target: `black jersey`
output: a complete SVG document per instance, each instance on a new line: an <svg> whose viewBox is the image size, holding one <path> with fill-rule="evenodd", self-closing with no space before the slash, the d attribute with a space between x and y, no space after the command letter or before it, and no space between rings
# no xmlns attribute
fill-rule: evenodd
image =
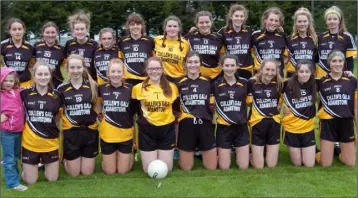
<svg viewBox="0 0 358 198"><path fill-rule="evenodd" d="M287 46L289 54L289 60L286 66L287 70L287 72L295 72L296 65L299 60L310 60L315 67L316 60L318 55L317 52L317 47L314 42L311 36L310 36L303 38L298 35L295 36L292 36L288 37L287 42Z"/></svg>
<svg viewBox="0 0 358 198"><path fill-rule="evenodd" d="M247 107L246 103L247 95L247 80L239 78L235 84L231 85L227 83L224 79L220 81L215 83L214 87L215 105L216 112L218 113L217 123L220 124L225 125L240 124L247 123Z"/></svg>
<svg viewBox="0 0 358 198"><path fill-rule="evenodd" d="M20 82L25 82L31 80L31 75L28 68L31 61L33 61L34 48L33 47L29 42L25 41L23 41L22 45L18 48L15 46L11 38L10 38L1 42L1 54L3 58L5 65L13 69L19 74Z"/></svg>
<svg viewBox="0 0 358 198"><path fill-rule="evenodd" d="M210 98L212 94L212 88L211 83L209 78L200 75L197 79L192 79L186 76L178 81L177 86L179 91L180 103L181 114L178 119L179 121L185 118L191 118L196 117L201 119L210 120L212 119L212 113L210 109Z"/></svg>
<svg viewBox="0 0 358 198"><path fill-rule="evenodd" d="M49 89L47 93L43 95L39 94L35 87L31 87L22 91L21 96L24 104L26 116L26 121L25 126L23 131L22 142L22 146L29 150L36 152L49 152L58 149L59 145L58 137L60 132L56 124L56 117L62 104L62 100L61 96L59 92L55 90Z"/></svg>
<svg viewBox="0 0 358 198"><path fill-rule="evenodd" d="M97 129L98 124L97 123L97 114L94 109L94 104L92 104L92 97L90 85L87 80L83 80L82 86L78 89L74 88L70 82L62 84L58 87L58 91L61 93L63 100L64 105L61 114L62 124L62 128L65 130L73 128L71 127L76 127L83 126L88 127L92 129Z"/></svg>
<svg viewBox="0 0 358 198"><path fill-rule="evenodd" d="M109 61L113 58L117 58L119 57L118 53L119 53L117 48L115 47L110 48L112 49L104 49L101 45L94 53L94 63L97 73L97 80L98 84L103 84L108 81L107 77L107 73Z"/></svg>
<svg viewBox="0 0 358 198"><path fill-rule="evenodd" d="M153 38L147 36L143 36L136 40L129 35L121 38L118 44L120 52L120 57L124 60L126 72L125 73L125 79L144 80L145 78L145 73L144 64L146 60L154 54L154 42Z"/></svg>

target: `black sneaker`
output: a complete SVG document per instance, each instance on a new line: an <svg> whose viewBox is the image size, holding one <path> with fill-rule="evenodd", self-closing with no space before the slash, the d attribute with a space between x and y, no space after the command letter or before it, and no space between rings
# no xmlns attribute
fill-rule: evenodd
<svg viewBox="0 0 358 198"><path fill-rule="evenodd" d="M200 151L198 151L194 153L194 156L200 160L202 160L202 153L201 155Z"/></svg>

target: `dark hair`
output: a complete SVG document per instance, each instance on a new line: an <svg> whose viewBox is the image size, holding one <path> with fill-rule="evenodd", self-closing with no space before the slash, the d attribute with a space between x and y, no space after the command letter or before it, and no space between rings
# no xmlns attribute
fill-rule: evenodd
<svg viewBox="0 0 358 198"><path fill-rule="evenodd" d="M172 90L170 86L169 82L164 74L165 73L163 73L160 78L160 87L162 88L163 92L166 97L171 97L172 95ZM155 61L159 62L162 69L164 69L162 60L158 57L153 56L153 57L148 58L145 62L145 68L146 70L148 66L151 61ZM142 85L142 89L147 90L148 85L149 87L148 81L149 83L149 76L143 81Z"/></svg>
<svg viewBox="0 0 358 198"><path fill-rule="evenodd" d="M225 60L227 59L231 59L235 60L235 64L238 65L239 61L236 55L229 54L229 55L222 56L219 62L219 65L222 66L223 66Z"/></svg>
<svg viewBox="0 0 358 198"><path fill-rule="evenodd" d="M311 71L311 75L309 80L306 83L307 86L311 88L312 88L312 93L313 98L312 102L315 103L316 99L316 95L317 89L315 77L315 69L312 62L308 60L299 60L296 65L296 70L291 78L288 80L287 85L289 90L293 92L295 98L298 99L301 97L300 84L299 80L298 79L298 73L300 69L301 69L303 65L308 65L309 70Z"/></svg>
<svg viewBox="0 0 358 198"><path fill-rule="evenodd" d="M130 14L127 18L125 26L126 26L126 30L130 35L129 26L132 23L140 24L142 25L142 29L141 31L142 35L145 35L146 33L146 27L143 17L139 14L134 12Z"/></svg>
<svg viewBox="0 0 358 198"><path fill-rule="evenodd" d="M243 11L245 16L245 23L248 17L248 11L243 5L235 4L231 6L229 11L227 15L226 21L225 30L228 31L233 28L233 23L231 18L233 14L237 11Z"/></svg>
<svg viewBox="0 0 358 198"><path fill-rule="evenodd" d="M166 39L167 34L165 30L167 23L171 20L178 22L179 29L178 36L179 45L180 51L183 51L184 48L182 46L181 34L182 30L182 24L181 20L177 17L173 15L172 15L168 17L164 20L163 25L163 33L164 31L163 36L162 47L166 47L165 43L164 43Z"/></svg>
<svg viewBox="0 0 358 198"><path fill-rule="evenodd" d="M192 51L187 52L187 53L184 59L184 63L185 67L184 68L185 74L187 74L187 70L186 63L188 60L189 59L192 57L196 56L199 57L199 61L201 61L201 58L199 52L195 51L192 50Z"/></svg>

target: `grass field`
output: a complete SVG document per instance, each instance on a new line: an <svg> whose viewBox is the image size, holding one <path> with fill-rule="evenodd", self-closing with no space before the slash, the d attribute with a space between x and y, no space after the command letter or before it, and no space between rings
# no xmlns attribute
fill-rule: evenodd
<svg viewBox="0 0 358 198"><path fill-rule="evenodd" d="M279 160L277 167L272 169L266 168L259 170L255 170L250 167L248 170L240 170L234 165L234 159L230 170L224 171L219 170L211 171L205 170L202 166L200 161L196 159L194 170L186 172L179 170L175 160L174 171L169 174L167 178L160 180L155 180L151 179L142 171L140 162L136 162L132 171L126 175L119 175L107 176L102 173L100 164L101 162L100 156L97 157L97 164L95 173L91 176L80 176L75 178L71 177L66 174L62 165L60 167L60 177L58 181L50 183L45 180L41 171L39 181L24 192L16 192L5 188L4 181L2 176L1 192L0 197L357 197L357 169L343 166L336 157L332 167L324 168L317 165L313 168L295 167L290 163L287 147L281 144ZM156 188L159 182L161 183L161 188ZM355 74L357 77L357 68L356 66Z"/></svg>

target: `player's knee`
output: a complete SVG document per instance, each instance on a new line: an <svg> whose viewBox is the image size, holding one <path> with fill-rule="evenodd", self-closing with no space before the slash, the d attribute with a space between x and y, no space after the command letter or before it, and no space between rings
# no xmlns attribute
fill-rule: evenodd
<svg viewBox="0 0 358 198"><path fill-rule="evenodd" d="M32 178L28 177L24 177L23 180L26 184L31 185L36 183L38 178L39 177L34 177Z"/></svg>
<svg viewBox="0 0 358 198"><path fill-rule="evenodd" d="M46 175L46 179L50 182L53 182L58 180L58 175L49 175L47 177Z"/></svg>

